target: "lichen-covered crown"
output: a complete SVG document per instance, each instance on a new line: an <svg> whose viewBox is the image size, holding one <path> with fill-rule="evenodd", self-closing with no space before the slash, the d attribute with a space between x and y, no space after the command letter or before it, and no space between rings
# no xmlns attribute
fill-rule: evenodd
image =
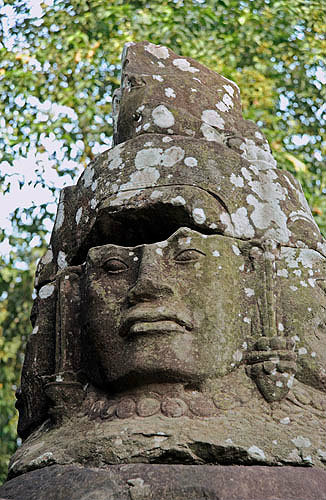
<svg viewBox="0 0 326 500"><path fill-rule="evenodd" d="M174 226L186 225L212 233L218 233L242 239L272 240L287 246L312 248L326 255L326 250L320 232L314 221L299 183L287 172L278 169L265 138L254 123L243 119L241 112L240 93L236 84L189 58L181 58L168 48L144 42L126 45L123 55L121 87L115 94L113 105L114 125L114 147L90 163L76 185L62 190L50 251L42 262L38 272L38 286L65 266L82 262L89 247L101 241L121 243L120 227L129 221L131 241L141 241L141 236L134 234L133 221L137 211L138 231L142 232L140 221L149 217L155 228L158 217L167 231ZM156 208L165 205L165 215L158 215Z"/></svg>

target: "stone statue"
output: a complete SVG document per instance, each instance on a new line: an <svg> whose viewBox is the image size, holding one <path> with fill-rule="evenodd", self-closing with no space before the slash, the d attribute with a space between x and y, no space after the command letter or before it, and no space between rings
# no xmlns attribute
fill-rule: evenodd
<svg viewBox="0 0 326 500"><path fill-rule="evenodd" d="M62 190L49 250L38 265L35 286L39 292L32 311L33 331L29 339L17 403L20 413L18 432L25 441L12 458L9 471L11 477L52 465L96 467L101 475L110 465L133 464L237 465L253 472L267 465L284 466L280 477L292 470L300 492L316 473L319 499L326 458L325 437L326 245L314 221L299 184L288 172L279 170L263 135L255 124L242 118L238 85L190 59L177 56L170 49L146 42L127 45L123 54L121 87L113 96L114 146L90 163L76 185ZM159 498L151 486L132 479L128 498ZM257 489L257 496L232 496L228 489L225 498L270 498L273 490ZM162 498L217 498L216 493L182 497L174 490ZM296 475L296 466L316 466Z"/></svg>

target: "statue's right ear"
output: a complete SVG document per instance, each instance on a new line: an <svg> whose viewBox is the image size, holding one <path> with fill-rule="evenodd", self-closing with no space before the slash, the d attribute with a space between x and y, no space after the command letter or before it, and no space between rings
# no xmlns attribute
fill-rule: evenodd
<svg viewBox="0 0 326 500"><path fill-rule="evenodd" d="M71 266L59 271L54 280L45 284L39 288L33 307L31 317L33 329L27 343L25 360L23 366L20 389L16 392L17 400L16 406L19 410L18 434L24 439L36 428L46 420L53 415L53 408L59 405L58 401L53 400L53 388L56 384L56 399L60 400L61 385L66 393L68 384L73 389L74 394L82 394L81 384L77 380L81 362L80 349L80 280L82 272L82 266Z"/></svg>

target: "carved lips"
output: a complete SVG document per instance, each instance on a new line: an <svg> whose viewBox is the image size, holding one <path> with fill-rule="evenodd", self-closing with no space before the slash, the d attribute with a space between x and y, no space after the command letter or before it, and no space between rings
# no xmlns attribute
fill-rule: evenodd
<svg viewBox="0 0 326 500"><path fill-rule="evenodd" d="M153 307L136 306L128 311L121 325L120 335L124 337L142 334L161 333L169 333L176 332L183 333L187 330L192 330L193 325L189 315L175 312L168 311L166 308L161 307L153 309Z"/></svg>

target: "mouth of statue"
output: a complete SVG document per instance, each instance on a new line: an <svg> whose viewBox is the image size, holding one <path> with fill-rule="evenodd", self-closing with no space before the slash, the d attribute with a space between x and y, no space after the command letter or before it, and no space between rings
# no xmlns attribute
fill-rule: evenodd
<svg viewBox="0 0 326 500"><path fill-rule="evenodd" d="M160 313L156 311L147 310L143 308L136 307L127 314L125 320L122 325L120 336L132 338L135 335L158 333L162 334L177 333L184 333L193 329L193 326L191 321L183 315L178 315L174 313L168 314L165 312Z"/></svg>
<svg viewBox="0 0 326 500"><path fill-rule="evenodd" d="M173 320L165 320L143 321L141 320L136 322L132 324L129 330L129 336L141 334L149 334L158 333L162 334L175 333L185 333L185 327Z"/></svg>

